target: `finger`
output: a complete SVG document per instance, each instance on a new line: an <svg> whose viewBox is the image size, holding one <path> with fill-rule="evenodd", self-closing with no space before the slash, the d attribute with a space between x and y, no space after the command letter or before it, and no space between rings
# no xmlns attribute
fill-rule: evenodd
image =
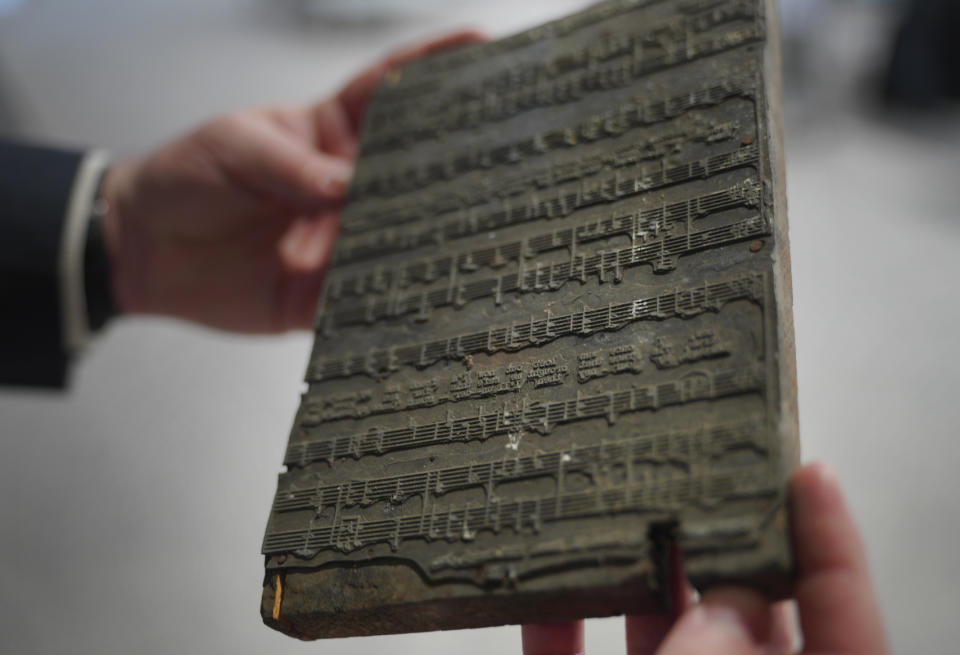
<svg viewBox="0 0 960 655"><path fill-rule="evenodd" d="M397 51L360 74L347 84L336 97L344 109L354 132L359 129L368 100L386 72L414 60L448 49L487 40L485 35L475 30L463 30L405 48Z"/></svg>
<svg viewBox="0 0 960 655"><path fill-rule="evenodd" d="M794 653L796 644L797 628L795 614L795 606L793 602L788 600L773 604L773 622L770 633L768 653Z"/></svg>
<svg viewBox="0 0 960 655"><path fill-rule="evenodd" d="M791 486L793 527L799 575L796 595L806 650L812 652L887 653L882 622L870 579L865 552L835 475L823 463L804 466L794 475Z"/></svg>
<svg viewBox="0 0 960 655"><path fill-rule="evenodd" d="M679 546L673 542L669 555L669 581L671 598L675 599L670 612L637 616L627 616L625 620L626 642L628 655L651 655L655 653L679 616L695 603L695 591L687 579Z"/></svg>
<svg viewBox="0 0 960 655"><path fill-rule="evenodd" d="M222 118L200 132L200 139L229 182L246 191L288 204L293 208L307 212L312 212L334 203L341 204L353 171L352 164L342 158L318 152L300 138L256 113L247 113Z"/></svg>
<svg viewBox="0 0 960 655"><path fill-rule="evenodd" d="M312 327L326 271L329 265L339 227L338 216L332 212L318 216L297 218L291 225L278 244L279 253L283 268L283 281L276 297L279 330L298 329L308 329Z"/></svg>
<svg viewBox="0 0 960 655"><path fill-rule="evenodd" d="M287 273L315 273L323 269L330 259L337 235L338 225L337 214L330 212L313 217L309 216L299 217L292 222L278 242L278 251Z"/></svg>
<svg viewBox="0 0 960 655"><path fill-rule="evenodd" d="M293 169L289 178L284 178L281 171L277 171L278 175L277 183L292 195L301 199L305 207L314 206L314 203L327 201L336 204L343 202L353 174L353 166L351 162L343 158L316 152L308 151L297 156L298 161L291 162Z"/></svg>
<svg viewBox="0 0 960 655"><path fill-rule="evenodd" d="M741 655L760 654L769 640L774 617L770 604L756 592L735 588L727 588L707 592L700 603L690 608L679 618L658 652L662 655L691 655L704 652L720 655Z"/></svg>
<svg viewBox="0 0 960 655"><path fill-rule="evenodd" d="M523 655L580 655L584 654L583 621L573 621L569 622L544 624L528 624L522 626L522 649Z"/></svg>
<svg viewBox="0 0 960 655"><path fill-rule="evenodd" d="M342 104L332 100L324 100L313 105L311 112L314 129L316 147L329 154L349 160L353 160L356 154L356 138L348 117Z"/></svg>
<svg viewBox="0 0 960 655"><path fill-rule="evenodd" d="M676 621L676 616L672 613L659 613L650 615L630 616L625 617L626 649L628 655L654 655Z"/></svg>
<svg viewBox="0 0 960 655"><path fill-rule="evenodd" d="M677 597L678 601L673 611L648 615L628 616L625 619L627 655L651 655L658 652L658 649L677 621L679 617L696 603L696 592L689 582L685 581Z"/></svg>

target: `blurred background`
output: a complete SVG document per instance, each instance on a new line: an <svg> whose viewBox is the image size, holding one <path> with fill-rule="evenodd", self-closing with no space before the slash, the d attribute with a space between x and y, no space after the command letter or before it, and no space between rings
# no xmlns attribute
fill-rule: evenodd
<svg viewBox="0 0 960 655"><path fill-rule="evenodd" d="M863 530L894 651L908 653L956 653L960 599L960 486L959 328L960 324L960 107L956 99L960 24L955 0L926 0L910 14L905 1L783 0L787 165L793 263L803 458L829 461L838 470ZM117 320L78 363L69 394L0 391L0 651L23 653L379 653L520 653L519 627L300 644L262 626L258 615L262 570L259 547L309 351L309 334L265 338L237 337L157 318ZM477 26L498 37L583 7L582 0L470 1L408 0L0 0L0 134L60 144L105 146L120 156L144 152L203 119L244 105L306 101L331 93L355 71L397 45L454 27ZM587 652L623 653L622 619L588 622Z"/></svg>

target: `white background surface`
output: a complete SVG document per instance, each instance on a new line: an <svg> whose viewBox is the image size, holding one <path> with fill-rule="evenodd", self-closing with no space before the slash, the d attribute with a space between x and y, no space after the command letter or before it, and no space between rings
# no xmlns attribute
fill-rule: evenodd
<svg viewBox="0 0 960 655"><path fill-rule="evenodd" d="M258 613L263 558L257 555L309 347L308 335L245 339L164 320L126 319L115 323L80 363L69 395L0 392L0 651L14 653L379 653L519 653L518 627L302 644L261 626ZM883 14L862 3L817 3L836 10L826 23L808 15L794 27L814 30L803 47L788 47L787 164L794 274L803 459L826 459L838 469L864 532L895 651L906 653L955 653L960 593L958 459L960 282L960 131L956 118L883 118L865 106L862 72L876 61L875 43L888 35ZM314 2L307 20L295 0L137 0L29 0L0 19L0 96L18 115L17 133L57 143L102 144L120 153L141 152L208 116L243 105L307 100L330 92L352 72L393 46L449 27L476 24L499 36L565 13L582 2L560 1L429 3L419 16L380 22L322 18L326 3ZM588 653L623 652L621 620L609 619L588 623Z"/></svg>

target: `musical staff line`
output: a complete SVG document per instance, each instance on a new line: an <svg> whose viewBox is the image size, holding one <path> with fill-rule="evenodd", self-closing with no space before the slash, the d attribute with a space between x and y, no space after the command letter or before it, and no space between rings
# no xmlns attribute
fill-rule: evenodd
<svg viewBox="0 0 960 655"><path fill-rule="evenodd" d="M447 107L446 113L435 114L424 119L402 121L379 130L363 141L362 150L364 157L398 150L417 142L470 129L475 130L485 124L495 124L532 110L578 101L586 93L624 87L634 83L637 78L684 64L759 40L762 36L760 29L753 25L745 28L674 44L661 54L639 58L627 57L587 70L570 73L552 82L532 87L521 87L496 96L496 103L487 98ZM746 13L753 13L751 6Z"/></svg>
<svg viewBox="0 0 960 655"><path fill-rule="evenodd" d="M304 402L298 419L301 426L309 427L346 418L365 418L369 416L392 413L507 394L517 394L525 387L538 388L563 384L570 374L569 365L547 359L521 364L511 364L499 369L490 368L456 372L451 376L439 380L434 378L413 382L408 385L387 386L379 384L346 393L325 395L311 402ZM638 372L640 366L631 362L623 362L617 372Z"/></svg>
<svg viewBox="0 0 960 655"><path fill-rule="evenodd" d="M571 33L615 16L664 2L664 0L621 0L617 2L605 2L590 6L581 11L514 35L465 48L452 49L416 63L428 72L433 66L439 66L443 72L444 81L451 71L482 59L487 59L531 45L536 42L548 39L559 39ZM403 83L395 86L385 85L377 92L390 102L410 96L432 92L438 87L439 81L420 71L419 81L413 85L400 78Z"/></svg>
<svg viewBox="0 0 960 655"><path fill-rule="evenodd" d="M553 129L536 135L489 149L477 147L450 155L446 159L406 168L395 166L386 168L373 166L367 168L375 173L358 176L352 184L350 191L351 200L389 198L452 180L474 170L486 170L495 166L517 164L526 158L546 154L553 150L568 150L583 144L620 136L627 132L684 116L689 110L716 106L736 97L753 97L755 90L752 77L744 76L719 81L660 100L638 100L624 104L576 125Z"/></svg>
<svg viewBox="0 0 960 655"><path fill-rule="evenodd" d="M543 476L556 476L560 472L589 471L598 466L631 463L673 464L687 468L696 451L709 458L715 459L735 448L749 448L766 453L765 437L756 421L702 426L651 435L645 435L587 445L574 445L566 449L545 452L527 457L510 457L460 466L369 480L351 480L342 484L278 491L273 504L273 512L288 512L309 509L319 512L335 504L345 507L364 507L383 501L399 504L427 490L436 495L474 487L486 487L491 495L497 483Z"/></svg>
<svg viewBox="0 0 960 655"><path fill-rule="evenodd" d="M618 213L607 218L595 218L575 226L462 252L421 259L392 268L376 265L373 269L351 275L332 273L327 288L327 300L334 300L347 296L363 296L370 292L384 293L416 283L429 283L452 271L467 273L483 268L495 268L559 248L574 248L578 245L623 234L636 237L658 234L674 224L684 223L692 216L697 217L740 206L759 206L761 189L758 184L748 180L728 188L650 209ZM666 185L699 179L756 163L757 150L752 146L747 148L630 179L609 178L596 185L598 191L588 196L579 189L560 191L557 198L534 201L541 208L535 212L541 216L565 216L582 209L602 203L611 203L630 196L651 191ZM483 231L486 224L485 216L470 221L470 230Z"/></svg>
<svg viewBox="0 0 960 655"><path fill-rule="evenodd" d="M327 347L318 339L307 375L307 381L314 382L359 374L379 378L405 365L423 368L443 359L459 361L468 355L479 353L512 352L547 343L559 338L574 335L586 336L599 331L614 331L636 321L689 317L708 311L718 312L727 302L744 299L763 305L766 293L763 274L750 272L732 278L709 281L694 287L668 289L656 295L618 303L614 302L604 307L586 307L570 314L552 315L549 311L544 319L538 319L531 315L529 319L482 331L411 344L371 349L366 353L331 359L317 358L316 353Z"/></svg>
<svg viewBox="0 0 960 655"><path fill-rule="evenodd" d="M536 194L563 194L553 190L596 175L638 170L641 176L649 176L648 189L676 184L686 179L695 179L728 167L755 163L745 161L735 164L724 158L738 155L737 149L706 156L674 166L669 166L687 146L699 142L709 146L726 141L748 139L749 134L742 135L739 121L720 121L687 114L681 119L676 119L672 130L663 129L643 139L638 139L620 147L597 151L584 157L554 161L547 166L528 172L507 169L513 174L485 180L478 184L462 185L425 195L415 202L405 195L391 202L376 199L375 209L364 209L364 203L359 200L344 211L341 229L344 238L426 220L436 221L447 215L468 211L481 211L478 207L507 199L521 204ZM741 145L741 149L754 151L754 156L758 155L756 146ZM695 165L694 172L684 171L682 167ZM616 183L620 180L615 175L612 182ZM740 156L749 156L749 151Z"/></svg>
<svg viewBox="0 0 960 655"><path fill-rule="evenodd" d="M600 251L590 255L573 253L569 261L521 266L519 272L468 282L459 282L453 274L449 283L442 288L385 298L367 296L362 304L349 305L344 309L333 308L317 315L325 334L331 334L339 327L374 323L382 319L394 319L414 312L416 321L428 321L432 310L447 306L461 308L473 301L493 297L497 305L502 304L504 295L512 293L553 292L574 281L584 283L595 275L601 283L609 281L620 282L625 269L643 265L652 265L654 272L664 272L677 268L679 257L769 234L769 227L761 215L754 215L729 224L698 230L694 230L672 236L667 233L652 242Z"/></svg>
<svg viewBox="0 0 960 655"><path fill-rule="evenodd" d="M767 469L761 466L739 468L736 472L716 472L696 477L682 476L649 483L623 485L509 500L490 499L484 506L467 506L442 510L432 509L428 514L373 520L358 516L342 517L332 525L320 527L313 524L307 529L268 532L264 539L262 553L268 555L290 552L311 556L320 551L352 552L362 547L384 543L396 552L404 540L418 539L427 541L472 542L480 532L499 533L507 528L519 534L526 528L539 533L545 523L616 513L645 513L668 514L686 505L695 504L702 498L709 498L711 503L770 495L777 492L766 483Z"/></svg>
<svg viewBox="0 0 960 655"><path fill-rule="evenodd" d="M448 110L450 106L479 105L492 93L501 94L519 89L542 86L569 76L585 69L594 69L609 62L630 60L642 62L640 66L654 66L661 65L688 43L689 37L735 21L756 18L755 4L738 0L723 0L712 5L672 17L658 24L648 25L639 33L612 31L604 33L596 42L580 44L574 51L564 51L546 60L536 59L524 65L503 67L487 77L460 85L445 87L442 93L435 92L426 96L414 94L394 94L389 103L378 104L380 111L371 113L368 124L373 134L402 129ZM665 33L674 37L674 42L667 46L663 43ZM668 50L660 55L663 59L657 59L657 50Z"/></svg>
<svg viewBox="0 0 960 655"><path fill-rule="evenodd" d="M764 374L761 370L741 369L737 370L703 371L698 370L672 380L589 395L580 394L563 400L530 401L524 397L519 406L511 407L506 404L500 409L485 412L482 405L475 416L454 416L448 412L447 420L418 423L412 418L408 424L394 427L375 427L363 432L306 440L291 439L283 461L287 466L302 467L313 462L325 461L331 464L338 459L362 457L433 445L487 440L492 437L523 432L549 433L555 426L595 418L603 418L613 424L620 415L642 411L654 411L663 407L748 393L762 391Z"/></svg>

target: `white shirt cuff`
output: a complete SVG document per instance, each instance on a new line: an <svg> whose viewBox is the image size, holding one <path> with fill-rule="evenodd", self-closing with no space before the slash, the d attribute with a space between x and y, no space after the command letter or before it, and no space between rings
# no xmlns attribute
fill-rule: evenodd
<svg viewBox="0 0 960 655"><path fill-rule="evenodd" d="M100 180L110 161L106 152L101 149L86 153L78 167L69 198L60 244L59 261L59 282L63 345L66 352L72 354L86 346L91 336L87 312L84 273L84 255L88 225L94 210Z"/></svg>

